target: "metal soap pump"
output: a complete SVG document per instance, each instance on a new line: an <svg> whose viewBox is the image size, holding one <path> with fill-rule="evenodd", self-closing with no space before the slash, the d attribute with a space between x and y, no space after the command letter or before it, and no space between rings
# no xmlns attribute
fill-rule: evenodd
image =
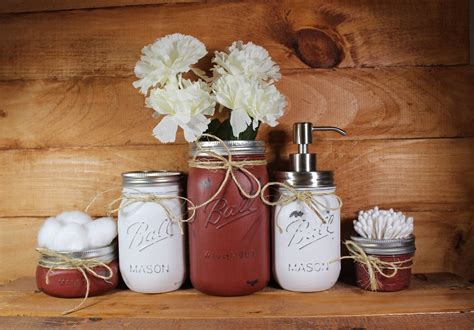
<svg viewBox="0 0 474 330"><path fill-rule="evenodd" d="M286 290L308 292L327 290L335 284L340 272L340 211L341 201L335 193L336 189L333 180L333 171L316 171L316 153L309 153L309 146L312 142L312 132L317 131L334 131L346 136L346 131L336 127L324 126L319 127L307 122L294 123L294 133L293 142L298 145L298 153L290 154L291 171L281 171L274 174L279 186L279 201L289 201L285 203L276 203L273 215L273 225L274 247L273 259L275 276L279 284Z"/></svg>
<svg viewBox="0 0 474 330"><path fill-rule="evenodd" d="M309 122L300 122L294 124L293 143L298 144L298 153L294 154L290 154L290 158L293 171L300 172L311 172L316 171L316 153L309 153L308 148L309 145L312 144L312 132L317 131L334 131L342 135L348 134L343 130L339 128L330 126L313 126L313 124Z"/></svg>

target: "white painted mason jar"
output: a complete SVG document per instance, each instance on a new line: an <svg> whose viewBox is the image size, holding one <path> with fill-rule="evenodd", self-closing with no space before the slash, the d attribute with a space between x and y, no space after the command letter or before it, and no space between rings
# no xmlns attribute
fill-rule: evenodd
<svg viewBox="0 0 474 330"><path fill-rule="evenodd" d="M339 276L341 267L340 259L340 200L335 194L335 187L333 183L332 172L320 171L312 172L276 172L276 181L286 184L298 192L312 192L313 204L324 221L303 201L297 200L284 205L275 205L273 212L273 227L274 245L273 258L275 278L282 288L286 290L302 292L315 292L329 289L336 283ZM278 190L279 197L287 197L293 193L281 186Z"/></svg>
<svg viewBox="0 0 474 330"><path fill-rule="evenodd" d="M159 293L172 291L180 288L185 279L186 273L185 250L185 238L180 229L179 223L172 220L161 203L167 206L169 211L173 212L176 219L183 220L183 200L173 197L181 196L184 176L179 172L152 171L148 172L128 172L122 174L123 183L122 200L118 216L119 262L121 275L130 290L143 293ZM151 197L159 198L159 202L146 200Z"/></svg>

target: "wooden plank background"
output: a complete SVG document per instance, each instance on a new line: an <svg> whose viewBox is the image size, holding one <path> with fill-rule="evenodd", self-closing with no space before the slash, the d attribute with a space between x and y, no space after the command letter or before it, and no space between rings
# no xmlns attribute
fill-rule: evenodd
<svg viewBox="0 0 474 330"><path fill-rule="evenodd" d="M292 122L309 121L322 125L335 125L348 130L349 136L343 138L332 134L318 135L313 150L318 151L318 167L335 171L338 192L343 200L343 232L346 237L357 211L377 205L398 208L415 217L417 241L416 272L453 272L473 280L474 214L474 69L469 65L468 1L431 0L409 1L256 1L75 0L66 2L53 0L29 1L6 0L0 3L0 265L0 283L32 275L35 267L35 235L44 218L65 210L84 207L97 192L120 184L120 173L127 170L170 169L187 170L187 145L180 134L176 144L162 145L150 135L156 123L139 92L132 88L133 68L143 46L168 33L179 32L192 34L202 40L211 52L225 47L235 40L252 41L267 48L282 69L283 79L278 85L289 101L287 112L276 129L262 128L258 137L268 142L270 169L283 169L287 164L287 153L295 151L291 143ZM91 209L94 215L104 215L104 205L110 194ZM209 55L201 66L209 68Z"/></svg>

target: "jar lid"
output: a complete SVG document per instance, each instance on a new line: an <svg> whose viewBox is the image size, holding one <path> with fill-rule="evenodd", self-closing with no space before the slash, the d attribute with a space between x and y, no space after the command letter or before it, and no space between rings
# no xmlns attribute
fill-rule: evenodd
<svg viewBox="0 0 474 330"><path fill-rule="evenodd" d="M182 172L172 171L159 170L157 171L138 171L128 172L122 173L122 178L123 186L129 187L132 186L138 186L158 184L166 184L171 183L178 182L183 179L184 176Z"/></svg>
<svg viewBox="0 0 474 330"><path fill-rule="evenodd" d="M223 141L229 150L233 154L258 155L265 153L265 141L243 140L233 140L229 141ZM198 151L201 156L201 153L204 157L206 151L211 151L220 155L227 156L228 153L220 141L203 141L201 142L195 142L191 144L189 153L191 157L195 156ZM199 144L200 149L197 148Z"/></svg>
<svg viewBox="0 0 474 330"><path fill-rule="evenodd" d="M115 240L109 245L104 247L92 249L81 251L53 251L55 252L69 258L74 259L97 259L101 261L106 262L110 261L116 258L117 254L117 244ZM42 255L42 260L47 261L58 261L57 257L50 256L46 256Z"/></svg>
<svg viewBox="0 0 474 330"><path fill-rule="evenodd" d="M275 171L275 177L276 181L284 183L296 188L329 188L334 187L333 175L333 171L318 171L308 172L286 171Z"/></svg>
<svg viewBox="0 0 474 330"><path fill-rule="evenodd" d="M385 240L368 239L358 236L351 236L351 239L368 254L385 255L394 255L414 253L416 249L415 244L415 236L411 234L408 238L396 239L383 239Z"/></svg>

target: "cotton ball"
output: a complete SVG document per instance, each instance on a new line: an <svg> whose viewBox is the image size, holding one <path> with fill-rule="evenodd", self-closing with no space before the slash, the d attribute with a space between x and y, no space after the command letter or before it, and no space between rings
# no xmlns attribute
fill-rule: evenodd
<svg viewBox="0 0 474 330"><path fill-rule="evenodd" d="M67 223L60 228L56 233L52 246L52 249L56 251L82 251L87 249L87 232L84 226L76 223Z"/></svg>
<svg viewBox="0 0 474 330"><path fill-rule="evenodd" d="M89 248L98 248L103 247L109 245L112 241L117 235L117 225L114 219L110 217L104 217L92 221L86 224L85 227L87 231L88 244Z"/></svg>
<svg viewBox="0 0 474 330"><path fill-rule="evenodd" d="M73 223L83 225L93 220L92 219L87 213L86 213L79 211L67 211L69 212L64 212L58 215L56 218L64 224Z"/></svg>
<svg viewBox="0 0 474 330"><path fill-rule="evenodd" d="M63 225L54 217L50 217L45 220L38 234L37 241L38 239L38 247L41 247L51 249L56 234L60 229Z"/></svg>

